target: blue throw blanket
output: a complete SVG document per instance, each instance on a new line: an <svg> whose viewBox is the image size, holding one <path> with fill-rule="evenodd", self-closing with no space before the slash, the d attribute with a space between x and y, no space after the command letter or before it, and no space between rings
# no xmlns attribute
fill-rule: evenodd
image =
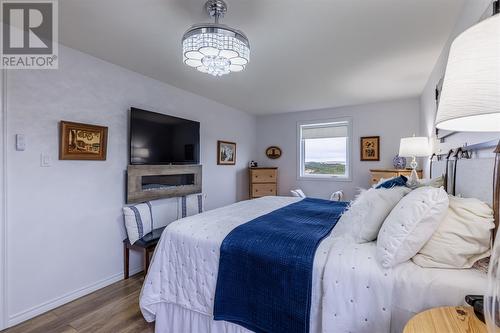
<svg viewBox="0 0 500 333"><path fill-rule="evenodd" d="M237 227L228 234L221 245L218 277L214 305L214 319L232 322L256 332L275 333L308 332L311 301L312 273L315 252L321 240L329 234L349 203L307 198L276 210Z"/></svg>

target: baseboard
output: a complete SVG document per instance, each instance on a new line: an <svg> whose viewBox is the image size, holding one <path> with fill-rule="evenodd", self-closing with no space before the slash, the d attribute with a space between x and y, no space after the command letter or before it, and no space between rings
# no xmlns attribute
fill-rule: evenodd
<svg viewBox="0 0 500 333"><path fill-rule="evenodd" d="M93 292L123 279L123 272L109 277L87 286L58 297L26 310L8 317L7 327L11 327L49 311ZM130 270L130 275L132 275L141 272L144 268L138 267Z"/></svg>

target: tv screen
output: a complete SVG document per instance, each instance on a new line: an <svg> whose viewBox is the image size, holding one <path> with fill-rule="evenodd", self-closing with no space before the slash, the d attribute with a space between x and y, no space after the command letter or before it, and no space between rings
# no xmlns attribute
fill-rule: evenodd
<svg viewBox="0 0 500 333"><path fill-rule="evenodd" d="M130 164L199 164L199 136L200 122L198 122L176 117L143 110L135 108L131 108L130 117Z"/></svg>

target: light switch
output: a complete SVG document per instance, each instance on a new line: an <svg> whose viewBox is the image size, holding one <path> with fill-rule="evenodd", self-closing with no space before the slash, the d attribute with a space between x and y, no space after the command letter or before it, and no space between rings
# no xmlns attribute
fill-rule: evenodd
<svg viewBox="0 0 500 333"><path fill-rule="evenodd" d="M16 150L19 151L24 151L26 148L26 144L25 135L23 134L16 134L16 138L15 136L16 142Z"/></svg>
<svg viewBox="0 0 500 333"><path fill-rule="evenodd" d="M40 162L40 166L43 167L50 167L52 163L52 159L50 155L45 153L41 153Z"/></svg>

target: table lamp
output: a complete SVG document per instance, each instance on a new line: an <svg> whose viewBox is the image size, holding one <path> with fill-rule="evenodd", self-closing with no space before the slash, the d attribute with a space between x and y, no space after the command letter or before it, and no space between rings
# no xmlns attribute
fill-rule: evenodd
<svg viewBox="0 0 500 333"><path fill-rule="evenodd" d="M408 181L408 185L412 186L417 184L418 179L418 175L416 169L418 164L415 157L425 157L430 155L429 141L427 137L414 137L409 137L401 138L399 152L399 156L406 157L411 157L412 159L410 166L412 170L410 177Z"/></svg>
<svg viewBox="0 0 500 333"><path fill-rule="evenodd" d="M500 14L500 1L493 1L493 15L468 29L455 39L451 47L439 106L436 118L436 128L455 131L493 132L500 131ZM500 332L500 240L498 234L492 250L488 274L488 288L485 294L484 303L485 317L489 333ZM493 202L496 211L495 218L498 224L499 196L500 166L498 162L500 154L500 142L496 152L494 182L495 188Z"/></svg>

